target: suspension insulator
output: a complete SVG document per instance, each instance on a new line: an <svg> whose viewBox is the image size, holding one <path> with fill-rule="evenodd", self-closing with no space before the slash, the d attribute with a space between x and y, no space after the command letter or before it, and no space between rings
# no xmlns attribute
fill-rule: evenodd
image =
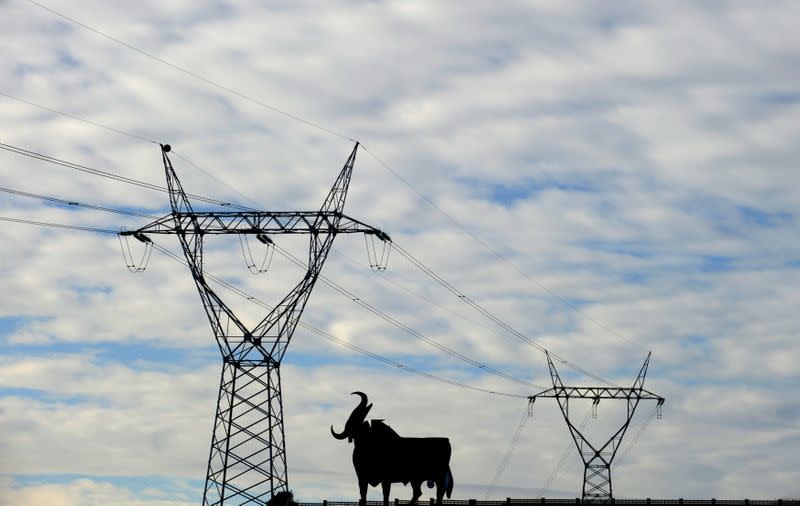
<svg viewBox="0 0 800 506"><path fill-rule="evenodd" d="M260 262L256 261L247 238L247 234L239 234L240 244L246 266L251 273L256 274L267 272L270 266L274 254L275 246L271 238L264 234L256 234L257 240L266 246L264 255Z"/></svg>
<svg viewBox="0 0 800 506"><path fill-rule="evenodd" d="M391 240L388 235L380 231L370 234L364 234L365 241L370 268L374 271L379 272L383 271L387 268L389 256L392 247ZM376 243L376 237L380 241L380 245Z"/></svg>
<svg viewBox="0 0 800 506"><path fill-rule="evenodd" d="M134 273L139 273L144 271L148 267L152 252L154 243L150 238L138 232L132 233L119 233L118 235L123 256L127 269ZM138 260L136 260L128 238L131 235L140 242L144 244L144 248L142 253Z"/></svg>

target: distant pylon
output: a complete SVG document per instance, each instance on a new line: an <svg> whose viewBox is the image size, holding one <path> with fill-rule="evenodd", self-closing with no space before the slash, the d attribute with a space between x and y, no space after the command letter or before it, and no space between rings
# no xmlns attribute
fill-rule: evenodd
<svg viewBox="0 0 800 506"><path fill-rule="evenodd" d="M280 364L335 238L338 233L369 233L385 243L391 240L385 232L342 214L358 147L357 142L319 211L283 211L195 212L173 168L168 155L170 145L161 145L172 213L135 231L121 232L122 237L132 236L145 243L151 243L150 234L177 235L222 355L223 363L203 499L203 506L228 505L264 505L276 493L288 490L288 484L280 371ZM308 234L310 239L307 271L301 281L252 329L245 326L207 283L203 268L203 241L207 235L248 234L271 246L270 234Z"/></svg>
<svg viewBox="0 0 800 506"><path fill-rule="evenodd" d="M641 400L656 400L659 412L666 399L642 388L650 359L650 352L642 365L632 388L627 388L602 386L598 387L584 387L564 386L549 354L546 354L553 387L529 397L530 413L537 398L555 398L558 404L584 464L584 474L582 500L587 502L608 503L612 498L611 465L638 405ZM601 447L596 447L589 442L569 418L569 398L591 399L593 412L601 399L627 400L627 416L621 427Z"/></svg>

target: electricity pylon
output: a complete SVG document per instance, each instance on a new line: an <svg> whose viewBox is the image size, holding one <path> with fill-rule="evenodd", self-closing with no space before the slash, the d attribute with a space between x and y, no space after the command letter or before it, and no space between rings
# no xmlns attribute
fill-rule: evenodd
<svg viewBox="0 0 800 506"><path fill-rule="evenodd" d="M319 211L287 211L195 212L174 170L168 154L171 146L162 144L162 154L172 212L140 229L120 233L149 244L151 234L170 234L178 237L223 359L223 363L203 499L203 506L230 504L264 505L275 493L288 490L286 455L280 373L280 364L336 236L341 233L370 233L383 242L391 241L383 231L342 214L358 146L357 142ZM203 243L205 235L250 234L269 246L272 234L308 234L310 238L307 272L300 282L252 329L244 325L208 284L203 272Z"/></svg>
<svg viewBox="0 0 800 506"><path fill-rule="evenodd" d="M537 398L552 398L556 399L584 464L584 477L582 495L582 500L587 502L608 503L612 498L611 465L638 405L641 400L657 400L658 417L665 399L643 388L644 381L650 358L649 352L639 372L632 388L610 387L586 387L564 386L549 354L546 353L553 388L545 390L535 395L528 397L530 410ZM593 446L569 418L569 398L593 399L593 410L601 399L627 400L627 416L621 427L600 447Z"/></svg>

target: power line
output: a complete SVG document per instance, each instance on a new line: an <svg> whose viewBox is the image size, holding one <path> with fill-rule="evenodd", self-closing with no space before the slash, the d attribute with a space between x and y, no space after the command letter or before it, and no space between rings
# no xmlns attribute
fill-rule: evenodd
<svg viewBox="0 0 800 506"><path fill-rule="evenodd" d="M539 388L544 388L491 367L458 352L434 340L405 324L365 301L355 294L321 274L318 278L328 286L373 314L381 318L407 333L446 354L487 372L528 387ZM275 249L283 256L304 269L305 264L298 258L279 246L275 245Z"/></svg>
<svg viewBox="0 0 800 506"><path fill-rule="evenodd" d="M150 183L79 164L8 144L0 142L0 149L97 176L165 193L169 191L166 188ZM463 301L492 321L520 339L542 352L547 351L543 347L517 330L459 291L455 287L395 243L391 246L406 259ZM407 331L433 346L486 370L492 373L492 369L460 354L442 349L439 344L416 332L381 312L340 287L335 286L323 276L321 278L328 284L366 308L402 329ZM562 363L579 372L609 385L614 384L570 362L556 354L550 354ZM198 195L188 194L192 198L217 205L252 210L253 208L237 205ZM536 386L514 377L513 381L531 386Z"/></svg>
<svg viewBox="0 0 800 506"><path fill-rule="evenodd" d="M0 149L101 177L161 192L169 192L166 188L150 183L79 164L8 144L0 142ZM543 347L514 328L459 291L455 287L395 243L391 246L410 262L455 295L492 321L520 339L542 352L547 351ZM530 386L537 387L530 383L500 372L451 350L417 332L378 310L329 280L321 275L321 279L339 292L398 327L446 353L456 357L473 365L516 382ZM562 363L579 372L609 385L613 383L582 368L553 353L550 354ZM249 210L254 209L220 201L212 198L191 194L186 194L193 198L205 202L228 207L236 207Z"/></svg>
<svg viewBox="0 0 800 506"><path fill-rule="evenodd" d="M545 495L550 489L551 484L560 472L570 452L572 445L571 441L567 445L559 461L551 473L543 486L539 492L539 497L545 497ZM583 430L587 423L593 408L590 407L585 416L580 426L579 430Z"/></svg>
<svg viewBox="0 0 800 506"><path fill-rule="evenodd" d="M623 453L620 457L614 464L615 468L619 466L625 459L630 453L649 425L653 420L655 418L658 411L658 406L655 406L642 425L632 439Z"/></svg>
<svg viewBox="0 0 800 506"><path fill-rule="evenodd" d="M118 128L112 127L82 118L78 116L35 103L28 100L0 92L0 96L33 106L43 110L67 117L90 125L146 142L160 145L160 143L154 140ZM258 207L259 204L235 188L201 167L185 156L177 152L173 148L172 153L183 160L188 164L219 183L246 200ZM235 208L241 206L231 206ZM241 207L243 210L248 208ZM226 203L219 205L228 205Z"/></svg>
<svg viewBox="0 0 800 506"><path fill-rule="evenodd" d="M527 406L527 402L522 414L522 418L519 423L514 434L507 450L486 493L484 499L488 500L495 488L506 467L517 444L523 428L529 415Z"/></svg>
<svg viewBox="0 0 800 506"><path fill-rule="evenodd" d="M497 396L527 399L527 395L504 392L475 386L459 382L418 369L367 350L337 337L325 331L304 322L299 322L300 326L318 335L347 348L396 368L433 380L463 389ZM108 229L29 220L0 216L0 221L4 221L59 229L76 230L117 235L118 231ZM210 273L206 272L205 276L241 297L266 309L273 309L270 305ZM160 245L153 243L154 249L186 265L184 260Z"/></svg>
<svg viewBox="0 0 800 506"><path fill-rule="evenodd" d="M84 208L119 214L152 219L157 219L160 217L153 215L140 213L132 211L121 210L73 201L67 200L21 191L8 188L0 187L0 192L4 192L10 194L18 196L37 199L69 206Z"/></svg>
<svg viewBox="0 0 800 506"><path fill-rule="evenodd" d="M321 329L301 321L298 325L320 336L369 357L400 369L437 381L468 390L500 396L528 399L525 395L502 392L466 384L452 380L417 369L365 349L341 339ZM204 276L245 299L267 310L271 310L272 306L212 274L205 272ZM175 254L163 247L154 243L154 248L186 266L185 261Z"/></svg>
<svg viewBox="0 0 800 506"><path fill-rule="evenodd" d="M439 206L431 199L417 188L365 146L361 144L364 150L379 163L425 200L430 205L436 209L462 230L469 235L485 248L498 258L506 262L519 273L524 276L547 293L567 306L581 316L620 338L646 351L646 349L634 341L624 337L599 321L584 313L578 308L565 299L538 282L531 276L520 269L507 258L492 248L472 231L461 223ZM26 100L0 93L0 95L44 109L62 115L135 138L149 142L157 142L125 131L103 125L66 113L30 102ZM258 206L258 203L193 162L188 158L176 153L177 156L216 181L250 202ZM551 353L565 365L572 367L568 362ZM217 205L231 205L227 203L221 203ZM234 207L244 208L242 205Z"/></svg>
<svg viewBox="0 0 800 506"><path fill-rule="evenodd" d="M649 351L645 347L615 331L607 325L592 317L570 302L542 284L532 276L521 269L507 257L499 252L484 241L475 233L438 205L429 197L401 175L366 146L361 144L365 151L381 165L464 232L475 240L484 248L496 257L509 265L516 271L542 290L585 319L592 322L613 335L645 351ZM317 129L355 143L355 139L249 96L143 50L131 44L97 29L33 0L26 1L72 23L142 55L161 63L212 86L243 99ZM150 140L120 130L121 133L145 140ZM117 129L102 126L111 130Z"/></svg>
<svg viewBox="0 0 800 506"><path fill-rule="evenodd" d="M50 112L116 133L124 135L134 139L149 143L160 145L160 143L152 139L135 134L134 133L88 120L75 115L44 106L25 99L0 92L1 96ZM186 162L186 163L200 171L243 198L258 206L258 204L241 192L196 164L189 158L178 153L173 149L172 153Z"/></svg>
<svg viewBox="0 0 800 506"><path fill-rule="evenodd" d="M341 294L355 302L367 310L416 338L451 356L489 373L531 388L544 388L534 384L512 375L503 372L471 358L448 347L430 338L370 304L340 285L321 275L320 279L329 286ZM0 191L6 191L10 193L31 198L36 198L103 211L129 214L131 213L74 201L69 201L41 195L9 189L0 189ZM279 252L296 264L305 267L301 261L282 248L275 246ZM70 162L59 160L59 164L63 162L69 165L75 165ZM0 144L0 148L6 145ZM143 216L137 213L133 215ZM27 150L21 150L27 153Z"/></svg>
<svg viewBox="0 0 800 506"><path fill-rule="evenodd" d="M73 119L97 127L133 138L145 142L159 144L157 141L120 129L98 123L61 111L45 106L14 96L1 92L0 95L4 97L39 108L40 109Z"/></svg>
<svg viewBox="0 0 800 506"><path fill-rule="evenodd" d="M91 227L45 222L8 217L4 216L0 216L0 221L13 222L13 223L26 224L52 228L87 231L92 232L110 234L117 234L119 231L114 230Z"/></svg>
<svg viewBox="0 0 800 506"><path fill-rule="evenodd" d="M386 275L386 271L377 271L378 277L383 283L389 284L413 296L422 300L426 303L436 307L460 319L473 325L479 326L488 330L495 330L484 322L467 316L451 309L441 304L433 298L424 295L392 279ZM336 249L335 245L331 251L345 259L352 265L361 265L358 261Z"/></svg>
<svg viewBox="0 0 800 506"><path fill-rule="evenodd" d="M0 142L0 149L14 153L76 170L98 176L153 190L167 192L166 188L164 188L155 184L130 178L71 162L31 150Z"/></svg>
<svg viewBox="0 0 800 506"><path fill-rule="evenodd" d="M87 166L9 144L0 142L0 149L16 154L47 162L92 175L109 179L131 185L165 193L168 193L168 189L155 184ZM199 195L191 194L186 194L192 198L210 204L226 207L238 208L244 210L255 210L255 209Z"/></svg>
<svg viewBox="0 0 800 506"><path fill-rule="evenodd" d="M649 351L634 341L618 333L606 325L585 313L579 308L545 286L539 282L529 274L525 272L517 266L508 258L496 250L484 241L473 231L463 224L437 204L429 197L410 182L370 150L362 142L361 147L368 153L382 166L395 176L408 187L416 193L425 201L443 215L452 223L478 243L497 258L503 261L509 265L516 271L535 285L582 317L592 322L615 336L632 344L645 351Z"/></svg>
<svg viewBox="0 0 800 506"><path fill-rule="evenodd" d="M173 148L172 153L176 156L184 161L188 164L219 183L252 204L256 206L256 208L261 208L260 204L256 202L240 191L204 169L195 163L189 158L178 153Z"/></svg>
<svg viewBox="0 0 800 506"><path fill-rule="evenodd" d="M27 1L68 21L151 59L181 72L212 86L243 99L307 125L338 137L353 142L357 141L345 135L268 104L189 70L138 48L129 43L101 31L40 3L33 0Z"/></svg>
<svg viewBox="0 0 800 506"><path fill-rule="evenodd" d="M403 249L393 243L393 247L413 264L476 310L499 326L540 351L547 351L543 347L491 313L473 300L461 293L452 285ZM83 171L164 192L166 188L79 165L52 157L6 144L0 143L0 148L5 150ZM445 215L454 223L494 254L507 262L519 272L558 299L580 313L565 300L541 285L489 246L466 227L456 220L418 190L387 164L365 147L367 152L402 181L417 192L430 204ZM98 124L8 95L3 95L23 102L104 128L151 142L155 142L124 131ZM259 205L255 201L199 166L186 157L177 155L189 164L252 203ZM550 353L559 362L587 376L610 385L615 384L572 363L554 353ZM223 202L197 195L189 194L193 198L217 205L235 207L242 209L253 210L247 207ZM585 318L592 319L587 314ZM606 329L613 333L612 329Z"/></svg>
<svg viewBox="0 0 800 506"><path fill-rule="evenodd" d="M464 294L451 284L404 249L393 242L392 247L402 256L427 275L454 295L493 322L525 343L544 353L548 351L547 349L519 331ZM572 363L550 351L551 356L556 358L561 363L589 377L606 384L616 386L615 384Z"/></svg>

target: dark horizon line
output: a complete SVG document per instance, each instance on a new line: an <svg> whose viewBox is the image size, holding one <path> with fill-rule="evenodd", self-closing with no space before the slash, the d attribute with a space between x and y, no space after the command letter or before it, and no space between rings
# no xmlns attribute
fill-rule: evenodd
<svg viewBox="0 0 800 506"><path fill-rule="evenodd" d="M683 498L667 499L657 498L621 499L613 498L609 501L604 502L595 500L576 498L508 498L504 500L448 499L442 500L441 504L448 506L499 506L509 504L519 506L548 504L553 505L582 504L616 504L628 506L647 505L655 506L668 505L707 506L715 505L724 506L800 506L800 498L756 499L745 498L741 499L689 499ZM381 506L385 503L381 500L355 501L338 500L332 501L324 500L320 502L297 502L297 506ZM401 500L396 498L388 504L401 505L411 504L410 500ZM435 499L430 497L430 501L418 501L419 505L436 504Z"/></svg>

